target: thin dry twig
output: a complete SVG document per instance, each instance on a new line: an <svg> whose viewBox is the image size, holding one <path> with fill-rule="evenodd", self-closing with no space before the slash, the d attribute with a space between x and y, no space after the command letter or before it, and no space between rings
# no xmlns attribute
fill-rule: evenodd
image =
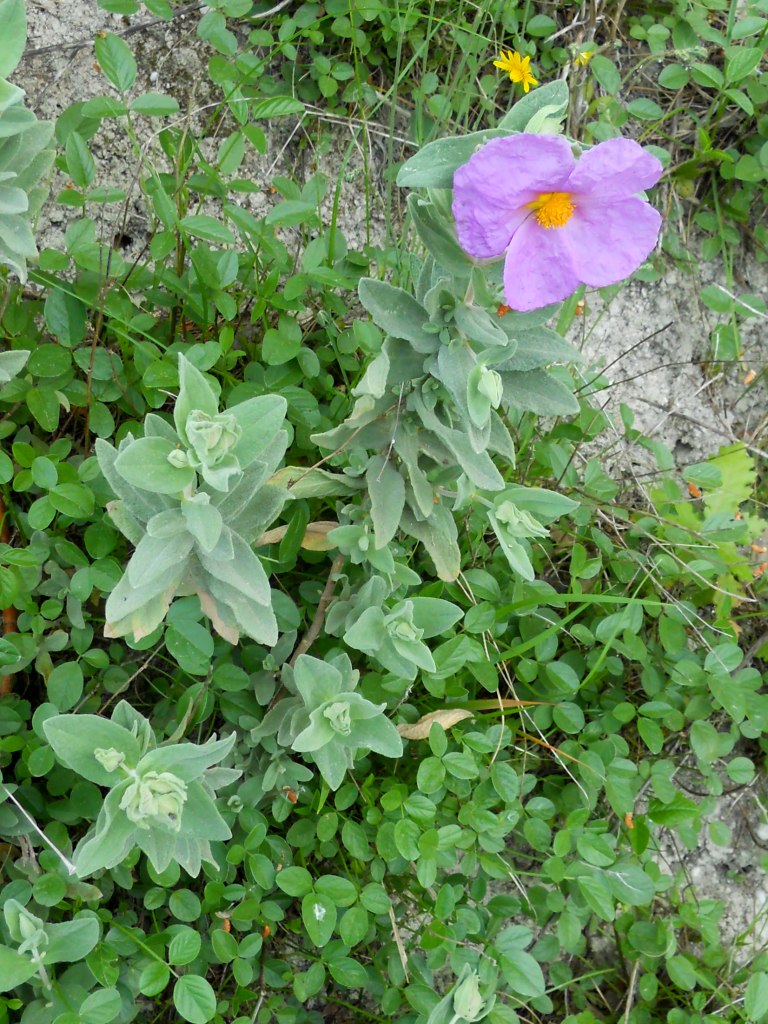
<svg viewBox="0 0 768 1024"><path fill-rule="evenodd" d="M198 0L174 11L171 18L156 18L129 26L114 34L124 38L158 26L168 26L173 22L202 9L205 5L203 0ZM88 38L31 49L24 52L23 59L44 55L58 51L68 51L73 52L93 46L93 38ZM248 20L264 19L278 13L289 5L294 0L283 0L265 11L249 14Z"/></svg>
<svg viewBox="0 0 768 1024"><path fill-rule="evenodd" d="M633 965L632 971L630 977L624 1017L624 1024L628 1024L629 1017L633 1003L637 977L640 966L640 960L636 960Z"/></svg>
<svg viewBox="0 0 768 1024"><path fill-rule="evenodd" d="M400 960L406 983L409 983L408 961L406 951L400 934L392 905L390 905L388 909L392 930L393 936Z"/></svg>
<svg viewBox="0 0 768 1024"><path fill-rule="evenodd" d="M322 628L327 611L333 596L338 579L338 575L343 567L346 555L339 553L332 563L329 574L318 604L312 621L307 631L293 653L289 662L290 667L294 666L299 656L307 652L317 638Z"/></svg>
<svg viewBox="0 0 768 1024"><path fill-rule="evenodd" d="M126 37L159 25L169 25L172 21L177 20L200 9L205 5L201 1L192 3L175 10L171 19L156 18L151 20L130 26L114 34L122 37ZM93 38L70 41L26 50L22 60L59 51L68 51L73 52L93 46Z"/></svg>

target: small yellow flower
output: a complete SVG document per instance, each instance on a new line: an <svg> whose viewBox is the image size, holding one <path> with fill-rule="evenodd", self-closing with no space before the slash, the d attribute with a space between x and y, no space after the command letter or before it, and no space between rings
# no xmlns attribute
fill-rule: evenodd
<svg viewBox="0 0 768 1024"><path fill-rule="evenodd" d="M577 66L586 67L594 55L596 51L581 51L575 58L574 62Z"/></svg>
<svg viewBox="0 0 768 1024"><path fill-rule="evenodd" d="M494 61L493 64L509 74L510 80L514 83L521 83L526 94L529 90L531 85L535 86L540 83L534 77L530 68L530 56L521 56L518 52L510 50L506 52L502 50L499 59Z"/></svg>

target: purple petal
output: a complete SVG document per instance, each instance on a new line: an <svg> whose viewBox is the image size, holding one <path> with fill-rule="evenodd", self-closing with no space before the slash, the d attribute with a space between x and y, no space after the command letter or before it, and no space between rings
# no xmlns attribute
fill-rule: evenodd
<svg viewBox="0 0 768 1024"><path fill-rule="evenodd" d="M574 292L580 281L572 261L570 247L564 229L547 229L540 227L532 214L514 235L507 252L504 269L504 293L506 303L513 309L519 311L530 311L564 299Z"/></svg>
<svg viewBox="0 0 768 1024"><path fill-rule="evenodd" d="M459 241L463 249L472 257L478 259L490 259L500 256L508 246L514 233L531 213L524 205L510 212L488 204L483 205L479 200L474 204L469 204L464 209L458 210L455 200L453 207Z"/></svg>
<svg viewBox="0 0 768 1024"><path fill-rule="evenodd" d="M453 183L453 210L460 244L473 257L487 260L503 253L513 235L529 214L524 206L542 192L559 191L574 169L574 160L569 144L561 137L523 134L491 140L472 156L469 161L455 172Z"/></svg>
<svg viewBox="0 0 768 1024"><path fill-rule="evenodd" d="M656 244L662 219L658 212L646 202L635 196L610 203L578 203L573 217L561 231L570 253L571 261L580 281L594 287L602 287L619 282L635 271L644 261Z"/></svg>
<svg viewBox="0 0 768 1024"><path fill-rule="evenodd" d="M609 199L615 197L627 197L651 187L657 183L663 169L658 159L645 151L639 144L630 139L614 138L601 143L584 153L578 161L564 190L579 193L590 193L597 199Z"/></svg>

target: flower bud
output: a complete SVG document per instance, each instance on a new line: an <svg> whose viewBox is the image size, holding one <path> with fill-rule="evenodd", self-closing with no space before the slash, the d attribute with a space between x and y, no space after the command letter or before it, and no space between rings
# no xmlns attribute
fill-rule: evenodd
<svg viewBox="0 0 768 1024"><path fill-rule="evenodd" d="M499 373L482 365L480 374L477 384L477 388L478 392L489 400L492 408L496 409L500 405L503 395L503 382Z"/></svg>
<svg viewBox="0 0 768 1024"><path fill-rule="evenodd" d="M498 523L502 525L506 534L512 537L545 537L549 535L549 530L545 527L528 512L517 507L510 501L504 501L495 511L495 516Z"/></svg>
<svg viewBox="0 0 768 1024"><path fill-rule="evenodd" d="M392 617L387 620L387 629L390 636L408 642L419 642L422 638L423 634L423 630L419 629L411 622L404 618L396 618Z"/></svg>
<svg viewBox="0 0 768 1024"><path fill-rule="evenodd" d="M400 640L407 643L416 643L421 641L424 631L413 623L413 617L414 606L410 600L401 603L385 617L384 623L390 637L394 640Z"/></svg>
<svg viewBox="0 0 768 1024"><path fill-rule="evenodd" d="M22 939L26 941L32 938L40 929L43 921L24 909L19 912L18 921L18 928L21 935Z"/></svg>
<svg viewBox="0 0 768 1024"><path fill-rule="evenodd" d="M186 468L189 464L189 459L186 451L180 448L174 448L167 456L167 461L176 468Z"/></svg>
<svg viewBox="0 0 768 1024"><path fill-rule="evenodd" d="M35 950L39 951L47 945L48 937L44 930L44 923L42 919L33 914L17 900L11 898L6 901L3 911L8 930L14 942L18 943L18 952L23 954Z"/></svg>
<svg viewBox="0 0 768 1024"><path fill-rule="evenodd" d="M185 783L172 773L150 771L134 780L123 795L119 807L126 812L126 816L140 828L147 830L153 825L170 827L173 831L180 832L182 811L187 798L187 788Z"/></svg>
<svg viewBox="0 0 768 1024"><path fill-rule="evenodd" d="M486 1004L480 993L479 984L479 975L473 970L457 987L454 993L453 1002L454 1013L463 1021L472 1022L479 1021L484 1014Z"/></svg>
<svg viewBox="0 0 768 1024"><path fill-rule="evenodd" d="M234 416L230 413L220 413L213 415L195 409L189 413L185 426L186 433L195 455L200 464L206 467L213 467L217 465L230 454L242 436L242 429Z"/></svg>
<svg viewBox="0 0 768 1024"><path fill-rule="evenodd" d="M334 702L326 707L323 712L324 715L334 730L342 735L348 736L351 732L351 723L350 708L348 702Z"/></svg>
<svg viewBox="0 0 768 1024"><path fill-rule="evenodd" d="M96 759L107 772L114 772L119 766L125 762L125 754L113 748L98 748L94 750L94 755Z"/></svg>

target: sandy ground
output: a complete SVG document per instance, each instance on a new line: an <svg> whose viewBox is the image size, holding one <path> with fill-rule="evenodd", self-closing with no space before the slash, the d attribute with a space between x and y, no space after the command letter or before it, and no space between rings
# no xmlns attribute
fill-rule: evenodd
<svg viewBox="0 0 768 1024"><path fill-rule="evenodd" d="M730 364L713 364L709 335L719 319L698 300L702 285L727 285L721 263L699 264L692 258L689 268L670 268L659 282L630 284L608 303L589 295L585 315L576 322L572 335L611 384L598 398L614 413L623 401L633 409L636 427L668 445L680 468L714 454L720 446L742 438L759 453L766 434L765 388L760 379L748 389L743 381L751 368L758 373L768 362L768 318L755 318L745 327L742 359ZM28 0L31 47L16 75L38 116L55 118L71 103L112 91L97 67L90 41L98 30L118 32L144 25L126 37L139 62L136 91L166 91L176 98L195 131L212 99L204 70L211 52L194 35L199 13L193 11L168 23L145 24L154 20L146 12L127 20L101 11L93 0ZM382 168L385 150L381 136L370 132L364 153L360 130L353 122L334 126L316 112L300 124L288 118L272 126L267 154L249 156L246 171L265 190L238 199L260 215L275 201L267 189L274 173L308 175L319 169L330 177L332 189L341 174L340 226L352 250L384 237L383 204L379 190L360 187L364 165ZM732 843L719 848L704 834L694 850L685 850L666 836L659 859L671 873L680 872L692 899L725 899L722 939L737 942L742 935L747 950L768 939L765 906L768 890L764 868L768 847L768 826L759 783L720 801L714 816L731 827ZM140 248L146 235L146 218L141 198L131 179L133 155L122 131L106 121L91 145L100 168L97 182L123 185L133 191L127 226L130 248ZM76 212L49 202L43 213L40 244L62 246L64 228ZM646 451L619 442L610 458L641 481L654 469ZM741 291L768 295L768 268L745 255L736 270Z"/></svg>

